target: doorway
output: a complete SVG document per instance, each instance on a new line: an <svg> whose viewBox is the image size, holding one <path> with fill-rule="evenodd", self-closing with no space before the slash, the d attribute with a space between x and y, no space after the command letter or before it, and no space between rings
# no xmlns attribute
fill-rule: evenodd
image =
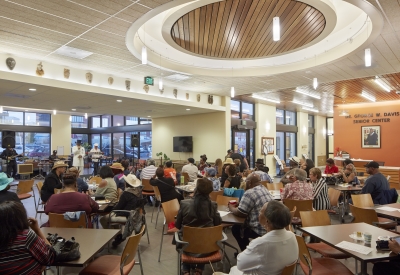
<svg viewBox="0 0 400 275"><path fill-rule="evenodd" d="M247 161L248 161L249 167L254 167L254 130L238 130L232 129L232 150L236 153L238 153L245 157L246 157Z"/></svg>

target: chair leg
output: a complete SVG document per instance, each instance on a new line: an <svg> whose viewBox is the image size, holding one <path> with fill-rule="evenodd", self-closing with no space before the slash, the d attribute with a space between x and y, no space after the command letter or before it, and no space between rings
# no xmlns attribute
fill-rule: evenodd
<svg viewBox="0 0 400 275"><path fill-rule="evenodd" d="M148 242L149 245L150 243L149 236L147 224L147 220L145 216L144 217L145 221L146 231Z"/></svg>
<svg viewBox="0 0 400 275"><path fill-rule="evenodd" d="M162 230L162 233L160 246L159 255L158 262L160 262L161 253L163 241L164 232L165 228L165 222L164 222Z"/></svg>
<svg viewBox="0 0 400 275"><path fill-rule="evenodd" d="M153 206L152 214L151 219L151 223L153 219L154 210L155 206L155 203L152 202Z"/></svg>
<svg viewBox="0 0 400 275"><path fill-rule="evenodd" d="M140 249L140 245L139 243L137 251L138 255L140 268L141 272L141 275L144 275L142 263Z"/></svg>
<svg viewBox="0 0 400 275"><path fill-rule="evenodd" d="M160 211L161 205L161 201L158 207L158 210L155 224L155 230L157 225L157 224Z"/></svg>

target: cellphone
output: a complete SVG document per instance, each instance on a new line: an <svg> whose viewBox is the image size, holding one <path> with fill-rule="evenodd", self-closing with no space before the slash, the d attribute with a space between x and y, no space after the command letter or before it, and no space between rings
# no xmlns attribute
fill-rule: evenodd
<svg viewBox="0 0 400 275"><path fill-rule="evenodd" d="M400 244L400 236L398 237L394 237L390 238L391 240L395 241Z"/></svg>

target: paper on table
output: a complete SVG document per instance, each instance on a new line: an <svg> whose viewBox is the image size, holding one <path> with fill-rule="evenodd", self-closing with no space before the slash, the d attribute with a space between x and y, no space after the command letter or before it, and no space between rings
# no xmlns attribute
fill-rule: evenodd
<svg viewBox="0 0 400 275"><path fill-rule="evenodd" d="M353 251L366 255L373 251L373 249L372 248L357 244L345 241L339 242L336 246L341 248Z"/></svg>
<svg viewBox="0 0 400 275"><path fill-rule="evenodd" d="M231 212L225 211L218 211L221 217L222 217L230 213Z"/></svg>
<svg viewBox="0 0 400 275"><path fill-rule="evenodd" d="M382 207L376 208L383 211L391 211L389 212L396 211L400 211L400 209L391 207L383 206L385 207Z"/></svg>

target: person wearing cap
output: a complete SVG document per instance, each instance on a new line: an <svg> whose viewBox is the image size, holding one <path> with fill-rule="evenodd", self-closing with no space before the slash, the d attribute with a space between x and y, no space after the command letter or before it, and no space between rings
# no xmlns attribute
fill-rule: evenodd
<svg viewBox="0 0 400 275"><path fill-rule="evenodd" d="M256 163L255 164L255 173L259 175L262 182L263 181L267 181L270 183L274 182L273 181L272 179L268 174L269 168L264 165L263 159L257 159Z"/></svg>
<svg viewBox="0 0 400 275"><path fill-rule="evenodd" d="M2 172L0 174L0 203L2 203L6 201L14 201L21 202L16 193L8 191L10 189L10 185L9 184L15 179L11 178L8 178L6 174Z"/></svg>
<svg viewBox="0 0 400 275"><path fill-rule="evenodd" d="M164 173L164 177L167 178L172 178L175 184L177 184L176 171L172 166L172 161L167 161L165 164Z"/></svg>
<svg viewBox="0 0 400 275"><path fill-rule="evenodd" d="M172 178L168 177L170 178L164 177L165 173L164 169L160 167L158 167L156 171L156 175L150 180L150 184L153 186L157 186L160 192L161 198L161 203L163 203L174 199L178 199L178 201L184 200L182 194L178 193L175 188L175 184Z"/></svg>
<svg viewBox="0 0 400 275"><path fill-rule="evenodd" d="M197 166L193 163L196 161L192 158L188 158L188 164L184 165L181 172L184 173L188 173L191 182L198 178L197 177L198 171L199 171Z"/></svg>
<svg viewBox="0 0 400 275"><path fill-rule="evenodd" d="M272 196L267 189L260 182L260 178L257 174L253 173L246 178L246 189L238 206L230 204L227 206L233 215L246 218L244 225L236 224L232 226L232 234L237 241L241 251L244 251L250 242L250 238L254 239L264 235L266 232L265 228L259 223L259 213L265 203L273 200Z"/></svg>
<svg viewBox="0 0 400 275"><path fill-rule="evenodd" d="M217 172L215 168L209 167L210 168L205 168L205 174L204 176L208 179L213 182L213 191L219 191L221 188L220 182L218 178L216 178Z"/></svg>
<svg viewBox="0 0 400 275"><path fill-rule="evenodd" d="M229 149L227 151L227 155L225 156L225 160L228 158L230 158L230 156L233 152L233 150Z"/></svg>
<svg viewBox="0 0 400 275"><path fill-rule="evenodd" d="M326 167L324 171L325 174L330 174L330 175L338 173L339 169L338 168L335 164L333 159L332 158L328 158L326 161Z"/></svg>
<svg viewBox="0 0 400 275"><path fill-rule="evenodd" d="M120 197L118 203L114 206L113 210L125 210L130 211L139 208L143 207L142 185L140 180L136 178L136 176L132 174L127 175L129 176L122 176L127 185L127 187ZM101 225L105 229L109 228L108 223L109 221L114 222L121 222L125 223L127 221L127 217L129 217L129 213L118 212L114 212L109 215L103 216L100 220ZM118 234L112 244L114 248L115 247L122 242L122 234Z"/></svg>
<svg viewBox="0 0 400 275"><path fill-rule="evenodd" d="M93 164L94 169L93 174L95 177L98 173L99 163L99 159L100 159L103 153L101 151L98 147L98 143L95 143L93 148L91 149L89 153L91 156L91 157Z"/></svg>
<svg viewBox="0 0 400 275"><path fill-rule="evenodd" d="M65 172L68 165L63 162L65 161L56 161L54 164L52 169L50 173L46 175L46 177L43 183L43 188L42 186L40 197L41 195L41 199L44 203L47 202L50 197L50 196L54 194L54 189L61 189L63 185L62 184L62 174Z"/></svg>
<svg viewBox="0 0 400 275"><path fill-rule="evenodd" d="M6 160L7 168L7 175L11 177L15 178L17 174L17 163L15 158L20 155L9 145L6 146L8 147L4 150L0 156L2 159Z"/></svg>
<svg viewBox="0 0 400 275"><path fill-rule="evenodd" d="M84 149L82 145L81 147L81 140L77 140L76 144L77 145L72 148L73 160L73 164L71 164L75 167L81 172L83 171L84 165L85 147Z"/></svg>
<svg viewBox="0 0 400 275"><path fill-rule="evenodd" d="M115 162L109 167L111 168L114 175L114 180L117 186L117 189L125 190L125 182L123 177L125 168L123 167L121 163Z"/></svg>
<svg viewBox="0 0 400 275"><path fill-rule="evenodd" d="M218 207L216 202L211 201L209 195L213 190L213 183L206 178L201 178L197 180L197 184L193 199L188 199L180 201L180 208L176 218L175 227L182 230L185 225L192 227L211 227L221 225L222 220L218 211ZM196 274L201 274L204 269L204 264L191 265L183 263L182 266L182 275L190 275L190 268L195 268ZM190 255L196 257L202 256L200 255Z"/></svg>
<svg viewBox="0 0 400 275"><path fill-rule="evenodd" d="M363 187L361 191L361 194L371 194L372 199L375 205L376 204L382 204L380 200L384 200L384 191L386 190L390 190L390 186L388 181L386 177L380 173L379 169L379 165L376 161L371 161L365 165L366 169L366 172L371 175L366 179Z"/></svg>

